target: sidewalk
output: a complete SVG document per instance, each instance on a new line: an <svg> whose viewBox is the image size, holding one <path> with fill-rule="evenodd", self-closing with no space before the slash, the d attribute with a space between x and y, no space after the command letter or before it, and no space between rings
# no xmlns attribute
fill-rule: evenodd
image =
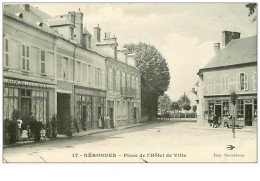
<svg viewBox="0 0 260 181"><path fill-rule="evenodd" d="M226 131L230 131L233 129L231 128L223 127L221 126L217 128L213 128L212 126L206 125L204 126L195 124L195 125L192 126L191 129L198 129L211 130ZM235 131L242 132L257 132L257 128L255 127L249 126L245 126L247 127L244 127L240 129L235 129Z"/></svg>
<svg viewBox="0 0 260 181"><path fill-rule="evenodd" d="M96 134L100 133L109 132L117 130L121 130L131 128L140 126L148 124L152 124L157 122L159 121L153 121L149 122L139 123L134 124L117 127L113 129L99 129L101 128L95 129L91 129L86 131L82 131L78 133L76 132L73 133L72 136L60 135L58 133L57 138L49 139L48 137L46 141L42 141L38 142L30 140L31 141L24 141L16 142L15 144L9 145L4 145L3 147L4 149L7 148L19 146L32 144L48 142L49 141L63 139L74 137L79 137L83 136Z"/></svg>

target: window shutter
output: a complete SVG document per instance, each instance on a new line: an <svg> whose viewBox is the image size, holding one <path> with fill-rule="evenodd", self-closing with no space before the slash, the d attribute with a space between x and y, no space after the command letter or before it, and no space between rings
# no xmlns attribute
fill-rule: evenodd
<svg viewBox="0 0 260 181"><path fill-rule="evenodd" d="M241 90L240 81L240 74L238 74L237 77L237 90L240 91Z"/></svg>
<svg viewBox="0 0 260 181"><path fill-rule="evenodd" d="M244 89L247 90L248 90L248 73L245 73L245 75L244 80L245 78L244 83Z"/></svg>

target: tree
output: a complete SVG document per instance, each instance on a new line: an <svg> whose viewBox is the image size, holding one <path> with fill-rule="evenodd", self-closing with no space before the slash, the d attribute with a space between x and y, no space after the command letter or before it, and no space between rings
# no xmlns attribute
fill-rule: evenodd
<svg viewBox="0 0 260 181"><path fill-rule="evenodd" d="M233 138L235 138L235 106L237 101L238 95L234 92L232 92L230 96L231 100L231 104L232 103L234 107L233 112L233 118L232 123L233 121L232 125L232 128Z"/></svg>
<svg viewBox="0 0 260 181"><path fill-rule="evenodd" d="M142 115L148 114L150 120L153 120L157 114L158 104L158 100L159 96L163 94L168 88L170 80L170 75L168 65L165 59L161 54L154 46L143 43L137 44L127 44L123 46L126 48L127 53L134 53L134 59L139 70L141 74L141 95Z"/></svg>
<svg viewBox="0 0 260 181"><path fill-rule="evenodd" d="M179 106L178 102L172 102L170 106L171 110L173 110L174 112L174 117L175 119L175 110L178 110L179 112Z"/></svg>
<svg viewBox="0 0 260 181"><path fill-rule="evenodd" d="M255 22L257 18L257 12L256 14L257 8L257 3L248 3L247 5L246 3L246 8L250 9L249 10L249 12L248 16L251 16L255 14L255 15L252 20L252 22Z"/></svg>
<svg viewBox="0 0 260 181"><path fill-rule="evenodd" d="M184 95L180 97L178 101L179 106L181 109L185 106L183 105L190 105L190 101L188 97L185 95Z"/></svg>
<svg viewBox="0 0 260 181"><path fill-rule="evenodd" d="M191 106L187 104L186 103L183 107L184 110L189 111L191 108Z"/></svg>
<svg viewBox="0 0 260 181"><path fill-rule="evenodd" d="M193 105L192 109L194 113L197 111L197 105Z"/></svg>
<svg viewBox="0 0 260 181"><path fill-rule="evenodd" d="M167 112L170 108L171 101L169 96L166 94L161 95L163 96L159 96L158 103L158 108L162 110L163 113Z"/></svg>

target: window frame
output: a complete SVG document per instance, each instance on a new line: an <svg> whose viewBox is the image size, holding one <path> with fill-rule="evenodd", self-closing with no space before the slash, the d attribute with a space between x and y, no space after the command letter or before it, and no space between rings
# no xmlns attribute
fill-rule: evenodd
<svg viewBox="0 0 260 181"><path fill-rule="evenodd" d="M31 49L29 45L23 43L20 45L21 47L20 55L21 59L21 70L24 72L28 72L29 74L30 70L30 57L31 53L30 51ZM23 66L24 64L25 62L25 67ZM23 48L24 46L24 50L23 52Z"/></svg>
<svg viewBox="0 0 260 181"><path fill-rule="evenodd" d="M4 67L9 68L10 66L10 59L9 52L10 54L10 49L9 46L10 48L10 43L9 39L5 38L4 39ZM7 46L6 44L7 41ZM5 58L8 57L7 59Z"/></svg>

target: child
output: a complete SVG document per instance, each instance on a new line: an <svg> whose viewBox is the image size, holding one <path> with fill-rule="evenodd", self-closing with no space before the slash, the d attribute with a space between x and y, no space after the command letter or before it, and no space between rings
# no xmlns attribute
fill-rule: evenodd
<svg viewBox="0 0 260 181"><path fill-rule="evenodd" d="M40 135L40 140L42 140L46 141L46 130L43 128L41 128Z"/></svg>

